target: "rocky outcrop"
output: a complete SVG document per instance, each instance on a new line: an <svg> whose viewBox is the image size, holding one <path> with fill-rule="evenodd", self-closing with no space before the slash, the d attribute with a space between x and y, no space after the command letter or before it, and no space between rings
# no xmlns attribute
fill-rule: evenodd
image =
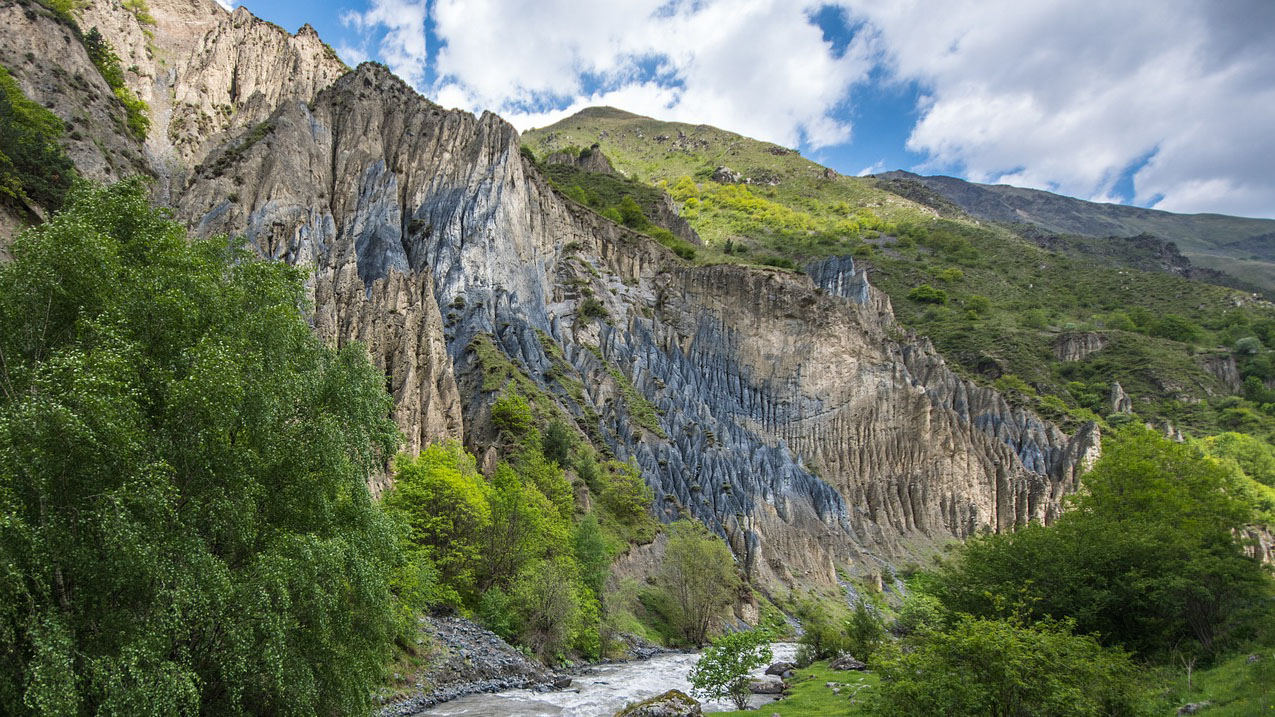
<svg viewBox="0 0 1275 717"><path fill-rule="evenodd" d="M678 690L670 690L657 696L629 706L617 713L614 717L699 717L702 713L700 702Z"/></svg>
<svg viewBox="0 0 1275 717"><path fill-rule="evenodd" d="M1055 340L1053 346L1054 357L1061 361L1079 361L1100 350L1106 346L1106 338L1100 334L1092 332L1061 333Z"/></svg>
<svg viewBox="0 0 1275 717"><path fill-rule="evenodd" d="M0 63L9 71L28 98L49 109L67 124L60 143L82 176L99 181L113 181L138 174L151 175L150 166L137 143L125 130L125 110L90 59L74 29L33 0L0 0L0 25L5 29L0 35Z"/></svg>
<svg viewBox="0 0 1275 717"><path fill-rule="evenodd" d="M1113 414L1130 414L1133 412L1132 405L1132 400L1123 389L1119 382L1114 382L1109 393L1108 400L1109 412Z"/></svg>
<svg viewBox="0 0 1275 717"><path fill-rule="evenodd" d="M554 674L538 662L527 657L493 633L468 620L461 618L430 617L421 619L423 660L429 665L418 675L414 675L411 687L415 694L380 710L382 717L414 715L431 706L470 694L530 688L545 690L569 684L569 679Z"/></svg>
<svg viewBox="0 0 1275 717"><path fill-rule="evenodd" d="M1238 393L1242 388L1243 384L1238 367L1233 355L1228 353L1203 354L1195 357L1197 364L1206 371L1211 374L1231 393Z"/></svg>
<svg viewBox="0 0 1275 717"><path fill-rule="evenodd" d="M317 265L318 326L339 341L367 339L412 408L399 416L408 435L421 442L463 431L472 447L482 447L485 407L493 397L476 375L475 339L489 341L614 455L636 461L655 492L657 515L669 521L688 511L726 537L748 571L764 581L833 584L838 567L859 571L988 525L1003 530L1036 518L1050 520L1098 441L1094 428L1070 439L1050 424L954 376L928 345L896 342L888 302L846 258L812 272L811 277L731 266L689 267L657 244L558 197L520 156L517 133L494 115L473 116L436 107L377 66L364 65L307 103L287 102L269 118L270 131L221 166L193 177L177 209L199 233L242 232L268 257ZM378 338L382 327L398 320L386 296L415 308L395 338ZM602 309L585 316L578 309L589 293ZM325 316L362 316L364 311L382 317L343 323Z"/></svg>
<svg viewBox="0 0 1275 717"><path fill-rule="evenodd" d="M618 174L614 168L610 160L600 149L599 145L595 143L589 148L578 153L570 152L556 152L548 155L545 159L546 164L561 164L575 167L587 172L612 175Z"/></svg>

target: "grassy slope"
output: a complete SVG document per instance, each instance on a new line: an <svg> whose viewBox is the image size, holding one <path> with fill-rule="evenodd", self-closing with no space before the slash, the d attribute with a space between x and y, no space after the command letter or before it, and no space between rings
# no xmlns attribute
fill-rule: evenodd
<svg viewBox="0 0 1275 717"><path fill-rule="evenodd" d="M827 661L819 661L806 668L797 670L795 676L789 680L790 690L782 700L765 703L757 710L735 711L716 714L725 715L765 715L778 714L782 717L812 717L816 715L868 715L862 708L862 704L867 695L879 682L879 678L874 674L867 672L829 670ZM835 682L838 693L827 685Z"/></svg>
<svg viewBox="0 0 1275 717"><path fill-rule="evenodd" d="M985 384L1000 378L1000 386L1049 416L1070 425L1106 412L1105 399L1112 381L1119 381L1135 400L1135 410L1143 419L1170 420L1199 435L1234 427L1270 436L1275 423L1246 403L1236 407L1225 386L1198 365L1203 354L1225 354L1236 339L1253 332L1249 325L1275 317L1271 306L1229 289L1045 250L1002 227L957 216L939 218L936 211L879 188L875 180L837 176L792 151L714 128L657 121L607 108L594 108L524 136L524 144L540 156L560 148L598 143L617 168L639 183L663 185L683 206L683 213L708 244L697 252L696 262L791 263L799 266L825 256L854 254L869 262L873 283L890 296L901 323L931 338L955 369ZM1109 340L1109 347L1078 363L1055 361L1051 347L1061 332L1099 330ZM1149 323L1167 314L1179 314L1203 328L1199 340L1188 343L1147 336ZM720 185L709 178L719 165L772 185ZM942 289L948 297L945 305L916 303L906 296L923 283ZM1132 313L1143 322L1132 327L1122 315Z"/></svg>

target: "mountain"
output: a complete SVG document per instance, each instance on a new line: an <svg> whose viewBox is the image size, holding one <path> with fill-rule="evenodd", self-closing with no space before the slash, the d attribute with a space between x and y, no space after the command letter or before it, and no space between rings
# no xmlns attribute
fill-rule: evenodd
<svg viewBox="0 0 1275 717"><path fill-rule="evenodd" d="M373 63L348 72L307 27L292 35L239 9L228 14L212 3L153 2L143 14L103 1L86 9L79 23L99 28L128 68L127 83L150 107L151 130L140 144L116 120L84 124L70 104L52 108L81 132L67 144L87 177L114 179L119 156L144 158L143 169L156 178L155 196L198 234L241 233L267 257L313 267L314 329L333 344L362 340L386 375L409 452L441 438L459 437L487 463L497 447L489 406L512 391L526 396L542 420L563 416L603 452L637 464L655 496L654 511L664 521L691 514L722 534L763 585L833 585L840 571L870 575L985 526L1000 530L1057 514L1060 500L1097 449L1098 431L1092 424L1067 434L1045 419L953 374L925 341L909 337L893 320L890 304L849 257L831 257L810 275L739 265L697 264L559 194L520 150L520 134L499 117L442 109ZM61 67L93 65L65 22L39 3L17 0L0 10L12 32L0 42L0 61L37 102L69 92L77 81ZM776 165L821 181L826 172L775 146ZM85 79L107 118L125 116L105 86ZM66 48L57 64L41 59L57 42Z"/></svg>
<svg viewBox="0 0 1275 717"><path fill-rule="evenodd" d="M70 129L58 139L84 176L107 181L138 172L155 178L154 198L199 235L243 234L264 256L313 269L314 329L333 345L361 341L384 372L409 453L440 439L459 438L490 468L504 450L492 421L492 403L514 393L527 400L539 422L563 420L603 455L634 463L654 493L653 511L662 521L693 515L724 537L759 584L834 586L841 574L873 576L986 527L1001 530L1057 515L1078 474L1098 453L1102 428L1137 418L1205 434L1243 419L1267 431L1272 421L1236 393L1244 379L1262 376L1265 354L1232 350L1237 337L1270 336L1272 308L1248 294L1189 280L1175 255L1153 239L1099 261L1045 247L1000 224L989 224L934 192L904 197L877 178L843 177L785 148L709 127L662 122L611 108L594 108L524 136L496 115L444 110L374 63L347 69L308 26L290 34L241 8L229 14L213 2L90 3L75 21L34 0L9 0L0 13L15 31L0 39L0 60L26 96L51 109ZM98 29L117 55L125 88L111 87L87 51L80 26ZM5 204L7 233L36 218ZM151 125L142 139L129 127L139 100ZM1161 327L1166 314L1184 323Z"/></svg>
<svg viewBox="0 0 1275 717"><path fill-rule="evenodd" d="M1026 224L1057 234L1120 238L1150 235L1174 243L1193 263L1230 274L1268 291L1275 290L1275 220L1235 217L1216 214L1181 214L1124 205L1091 202L1039 190L1002 185L981 184L946 176L921 176L903 170L874 175L887 190L925 202L928 194L937 195L977 219L1014 224Z"/></svg>

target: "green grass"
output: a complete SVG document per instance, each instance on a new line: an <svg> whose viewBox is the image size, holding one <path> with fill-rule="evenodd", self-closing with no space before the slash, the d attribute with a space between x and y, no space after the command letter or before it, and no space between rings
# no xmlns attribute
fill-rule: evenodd
<svg viewBox="0 0 1275 717"><path fill-rule="evenodd" d="M763 703L759 710L737 711L718 713L724 715L768 715L777 713L783 717L821 717L827 715L865 715L870 714L862 708L865 698L879 683L879 678L871 672L839 671L828 669L828 661L819 661L806 668L797 670L795 676L789 680L790 690L782 700ZM831 682L838 684L839 694L826 685Z"/></svg>
<svg viewBox="0 0 1275 717"><path fill-rule="evenodd" d="M1247 653L1235 655L1210 668L1193 672L1191 689L1188 689L1185 669L1163 668L1159 674L1166 685L1165 702L1172 707L1165 710L1165 714L1173 714L1179 706L1191 703L1211 702L1211 706L1198 713L1207 717L1251 717L1257 715L1275 715L1275 649L1267 647L1254 653L1260 658L1250 664Z"/></svg>

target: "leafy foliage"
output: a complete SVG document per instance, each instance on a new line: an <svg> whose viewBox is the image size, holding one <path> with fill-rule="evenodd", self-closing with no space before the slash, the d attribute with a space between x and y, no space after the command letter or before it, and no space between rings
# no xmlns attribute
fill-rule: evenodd
<svg viewBox="0 0 1275 717"><path fill-rule="evenodd" d="M770 637L760 629L726 634L714 640L711 646L705 650L690 672L688 678L696 695L707 699L716 700L729 697L741 711L748 705L750 674L756 668L766 665L772 658L773 654L769 644Z"/></svg>
<svg viewBox="0 0 1275 717"><path fill-rule="evenodd" d="M706 643L712 619L732 601L739 582L729 549L721 539L710 534L701 523L682 520L669 525L668 532L669 538L663 562L657 577L657 583L665 592L674 608L668 618L680 634L688 643L700 646Z"/></svg>
<svg viewBox="0 0 1275 717"><path fill-rule="evenodd" d="M8 714L352 713L368 709L370 688L379 679L396 626L389 577L399 567L394 525L374 506L365 483L399 442L381 376L357 345L334 352L320 344L305 321L302 277L296 269L259 260L236 240L189 240L182 228L148 206L145 186L135 180L106 188L80 185L69 195L65 211L16 239L13 263L0 267L0 556L0 710Z"/></svg>
<svg viewBox="0 0 1275 717"><path fill-rule="evenodd" d="M46 109L27 98L6 68L0 65L0 201L14 206L30 201L49 211L60 209L75 176L74 168L57 141L65 131L62 121Z"/></svg>
<svg viewBox="0 0 1275 717"><path fill-rule="evenodd" d="M1138 685L1137 674L1126 653L1101 646L1093 637L1072 635L1066 623L1027 624L1011 619L986 619L963 616L950 630L921 633L904 651L894 647L872 663L882 680L870 697L873 715L947 715L953 717L1014 717L1024 715L1065 717L1150 714Z"/></svg>
<svg viewBox="0 0 1275 717"><path fill-rule="evenodd" d="M938 573L935 593L950 610L990 617L1020 611L1037 618L1074 619L1078 630L1146 656L1163 656L1172 650L1189 647L1206 655L1214 655L1245 630L1249 606L1258 604L1270 588L1259 564L1242 553L1234 533L1250 520L1252 509L1238 493L1235 476L1226 466L1143 429L1134 428L1109 440L1102 458L1082 480L1084 489L1053 527L1033 525L1014 533L985 536L969 541L956 560Z"/></svg>
<svg viewBox="0 0 1275 717"><path fill-rule="evenodd" d="M135 139L145 140L150 127L149 106L125 86L123 71L118 57L109 43L94 26L83 38L83 43L91 60L126 111L125 126Z"/></svg>

